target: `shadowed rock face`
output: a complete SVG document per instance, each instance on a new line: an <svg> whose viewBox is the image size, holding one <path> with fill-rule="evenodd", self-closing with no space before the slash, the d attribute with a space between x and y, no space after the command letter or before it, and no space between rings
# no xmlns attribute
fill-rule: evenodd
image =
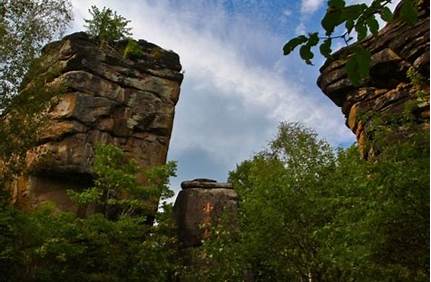
<svg viewBox="0 0 431 282"><path fill-rule="evenodd" d="M229 183L221 183L208 179L197 179L190 181L184 181L181 185L182 189L177 198L174 207L174 215L178 229L180 242L183 248L196 247L201 245L203 239L207 239L210 235L211 225L217 224L225 215L229 217L229 223L233 229L237 227L235 222L238 202L237 194Z"/></svg>
<svg viewBox="0 0 431 282"><path fill-rule="evenodd" d="M387 25L375 36L370 37L358 43L371 52L372 58L369 79L362 82L360 86L354 87L348 79L345 70L345 64L351 52L353 46L344 48L334 54L332 58L328 60L320 70L321 74L318 80L318 85L323 91L336 105L340 107L346 118L346 123L356 136L362 155L366 158L375 153L371 147L367 147L366 142L373 139L372 116L378 115L383 124L389 125L394 116L402 115L409 107L412 113L414 122L419 125L423 125L425 129L429 129L429 1L422 1L419 5L419 17L417 23L411 26L399 20L395 20ZM413 83L407 75L409 68L426 79L422 84ZM395 18L399 12L399 6L395 13Z"/></svg>
<svg viewBox="0 0 431 282"><path fill-rule="evenodd" d="M38 146L28 153L27 163L30 172L19 179L14 188L15 201L22 205L33 206L42 201L49 200L54 201L61 210L75 210L66 195L65 189L87 187L92 181L91 165L94 155L94 148L97 143L107 143L119 146L143 168L165 163L173 124L175 106L178 100L183 77L178 55L145 41L138 41L144 53L139 59L128 59L123 57L123 50L127 42L119 42L113 47L100 44L91 39L84 33L76 33L65 37L60 41L48 44L43 50L41 61L42 71L48 72L55 77L53 82L61 82L65 88L64 93L54 98L52 105L48 112L48 124L41 134Z"/></svg>

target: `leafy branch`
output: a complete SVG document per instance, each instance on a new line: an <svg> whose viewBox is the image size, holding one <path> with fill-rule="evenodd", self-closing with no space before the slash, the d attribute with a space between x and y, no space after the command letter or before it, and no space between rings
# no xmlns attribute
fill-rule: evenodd
<svg viewBox="0 0 431 282"><path fill-rule="evenodd" d="M364 4L356 4L346 6L345 0L329 0L327 9L325 14L321 21L321 25L325 32L324 36L319 36L318 32L309 33L308 35L300 35L290 40L284 45L283 50L284 55L288 55L299 46L299 54L306 64L312 65L312 60L314 56L312 48L320 44L319 49L320 53L326 58L330 58L332 51L331 47L334 40L342 39L347 46L354 38L352 33L356 33L356 37L357 41L362 41L368 34L376 35L379 30L379 24L376 18L377 14L384 22L391 22L393 18L393 14L388 7L392 0L374 0L370 5ZM371 53L361 46L358 46L353 49L353 53L346 64L346 70L348 77L354 85L359 85L362 79L368 77ZM417 20L417 12L415 4L415 0L404 0L400 12L400 18L409 24L414 24ZM344 24L344 32L338 35L334 34L337 27L343 27Z"/></svg>

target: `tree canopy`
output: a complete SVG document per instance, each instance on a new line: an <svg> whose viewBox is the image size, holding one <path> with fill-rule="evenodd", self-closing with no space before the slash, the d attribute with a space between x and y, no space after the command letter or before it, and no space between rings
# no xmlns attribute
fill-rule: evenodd
<svg viewBox="0 0 431 282"><path fill-rule="evenodd" d="M72 19L71 5L68 0L5 0L2 4L2 13L0 19L0 111L4 110L11 98L18 93L23 79L34 59L40 55L41 48L47 43L57 37L61 36Z"/></svg>
<svg viewBox="0 0 431 282"><path fill-rule="evenodd" d="M91 19L85 19L87 31L91 36L96 37L103 41L110 42L117 40L126 38L126 37L131 35L130 30L132 29L126 26L130 23L130 20L127 20L116 12L110 9L105 7L101 10L95 6L91 6L91 10L90 8L89 11L92 17Z"/></svg>
<svg viewBox="0 0 431 282"><path fill-rule="evenodd" d="M268 149L241 163L229 176L240 197L239 210L239 228L235 230L222 224L214 228L212 237L205 242L202 257L208 261L209 268L200 266L189 271L194 278L201 281L248 281L246 277L253 277L254 281L427 281L429 272L429 147L422 145L429 141L429 133L418 134L412 139L388 145L374 163L361 159L355 145L350 148L335 150L312 131L296 123L281 123L277 137L270 144Z"/></svg>

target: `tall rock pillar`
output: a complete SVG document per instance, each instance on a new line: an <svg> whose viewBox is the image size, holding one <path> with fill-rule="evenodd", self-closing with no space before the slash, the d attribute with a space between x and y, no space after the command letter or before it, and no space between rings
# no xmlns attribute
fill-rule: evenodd
<svg viewBox="0 0 431 282"><path fill-rule="evenodd" d="M47 125L39 139L38 145L29 152L27 161L28 173L19 178L14 187L15 201L20 205L33 207L44 201L53 201L60 210L75 210L66 193L66 189L83 188L89 185L93 178L91 167L95 145L99 143L112 144L118 146L131 158L135 159L142 168L164 164L166 160L173 123L175 108L180 92L180 87L183 77L178 55L143 40L138 41L141 51L139 55L130 59L123 54L128 40L117 42L112 45L102 44L92 39L85 33L74 33L59 41L48 44L43 50L40 62L42 76L49 72L53 77L51 82L60 82L65 88L62 94L54 98L52 105L47 114L48 118Z"/></svg>

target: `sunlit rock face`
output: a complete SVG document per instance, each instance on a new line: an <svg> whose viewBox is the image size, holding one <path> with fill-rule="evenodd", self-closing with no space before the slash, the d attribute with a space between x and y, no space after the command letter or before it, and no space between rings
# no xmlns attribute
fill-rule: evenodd
<svg viewBox="0 0 431 282"><path fill-rule="evenodd" d="M120 147L143 168L165 163L173 124L175 108L180 92L180 87L183 77L178 55L171 51L167 51L153 44L140 40L139 44L143 52L138 59L126 59L122 51L128 42L117 42L114 47L99 43L91 39L84 33L76 33L65 37L60 41L48 44L43 50L41 61L42 69L55 77L54 82L60 82L64 89L63 94L53 98L52 106L47 112L48 122L39 139L39 145L28 153L27 163L29 172L18 180L14 188L14 199L18 204L32 207L45 200L54 201L61 210L75 210L66 193L66 189L82 188L88 186L93 180L91 168L95 145L99 143L113 144Z"/></svg>
<svg viewBox="0 0 431 282"><path fill-rule="evenodd" d="M370 77L357 87L353 86L346 76L345 64L355 45L344 48L334 54L332 58L328 60L320 70L321 74L318 80L318 85L323 91L336 105L340 107L346 118L346 123L356 136L360 151L363 157L367 158L376 153L376 149L366 143L374 138L373 129L376 121L374 117L379 116L379 124L389 126L398 122L398 127L402 132L403 124L407 121L402 121L401 116L407 114L411 115L410 120L428 130L429 126L429 34L429 1L420 1L419 6L419 16L416 24L411 25L396 19L400 6L395 11L395 20L387 25L375 36L369 37L359 43L371 52ZM412 71L425 79L420 83L414 83L407 73ZM396 138L403 138L409 134L399 134Z"/></svg>

